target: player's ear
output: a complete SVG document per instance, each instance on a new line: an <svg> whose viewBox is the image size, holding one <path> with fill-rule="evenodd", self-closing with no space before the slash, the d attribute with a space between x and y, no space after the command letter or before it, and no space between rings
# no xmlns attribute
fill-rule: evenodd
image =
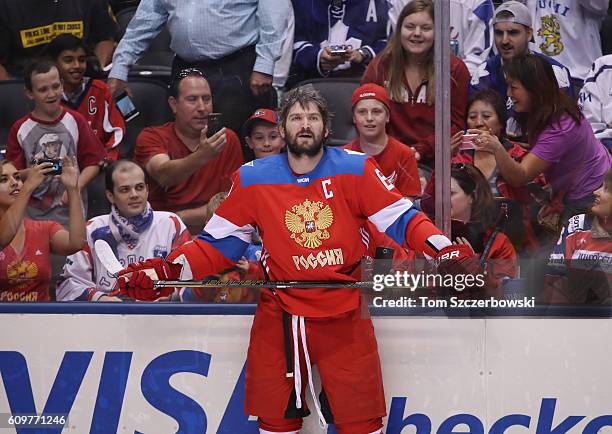
<svg viewBox="0 0 612 434"><path fill-rule="evenodd" d="M106 189L105 193L107 200L112 204L114 204L114 197L113 193L107 190Z"/></svg>
<svg viewBox="0 0 612 434"><path fill-rule="evenodd" d="M285 137L286 139L286 134L284 126L281 123L278 127L279 134L280 134L284 141Z"/></svg>

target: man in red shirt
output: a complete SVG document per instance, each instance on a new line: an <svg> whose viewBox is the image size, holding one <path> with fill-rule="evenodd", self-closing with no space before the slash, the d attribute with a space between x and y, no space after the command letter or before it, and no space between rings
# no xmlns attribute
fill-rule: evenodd
<svg viewBox="0 0 612 434"><path fill-rule="evenodd" d="M226 127L207 138L208 122L208 114L213 112L212 94L207 80L199 69L190 68L180 72L172 86L172 95L168 100L176 120L160 126L145 128L137 138L134 159L146 170L150 192L149 200L154 210L161 210L174 212L179 215L194 235L202 229L206 213L207 203L213 195L221 191L228 191L231 185L231 174L244 163L239 139L235 132Z"/></svg>
<svg viewBox="0 0 612 434"><path fill-rule="evenodd" d="M419 178L417 163L413 149L387 134L386 130L390 119L389 98L386 90L382 87L371 82L356 89L352 96L353 121L359 136L345 147L348 149L365 153L373 157L380 167L384 176L406 197L413 199L421 194L421 186Z"/></svg>

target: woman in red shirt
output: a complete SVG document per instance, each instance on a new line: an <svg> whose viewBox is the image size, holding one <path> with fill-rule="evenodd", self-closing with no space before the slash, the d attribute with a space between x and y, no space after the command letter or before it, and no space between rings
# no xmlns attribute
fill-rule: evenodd
<svg viewBox="0 0 612 434"><path fill-rule="evenodd" d="M415 148L417 152L417 160L424 164L433 163L435 136L435 105L434 48L434 6L432 0L412 0L402 10L398 19L398 25L387 46L369 65L362 80L362 84L373 82L386 88L391 98L390 113L390 134L401 142ZM466 65L457 56L451 56L451 129L453 133L462 130L470 76Z"/></svg>
<svg viewBox="0 0 612 434"><path fill-rule="evenodd" d="M470 297L485 295L501 298L503 294L501 285L504 278L516 278L518 272L516 252L507 236L498 229L496 224L497 216L496 208L489 184L481 172L474 165L460 163L451 165L451 217L457 224L453 225L451 239L456 243L470 245L475 252L481 259L482 272L486 271L486 285L481 289L469 292Z"/></svg>
<svg viewBox="0 0 612 434"><path fill-rule="evenodd" d="M37 221L24 218L26 207L32 193L44 180L46 176L53 176L53 163L45 162L24 171L18 171L12 163L5 161L0 162L0 248L4 248L0 252L0 301L50 301L49 282L51 275L50 254L67 255L75 253L81 249L85 240L85 221L78 186L78 173L76 163L73 158L64 157L60 179L67 191L69 206L69 230L64 229L60 224L52 221ZM21 172L27 172L27 179L22 183Z"/></svg>

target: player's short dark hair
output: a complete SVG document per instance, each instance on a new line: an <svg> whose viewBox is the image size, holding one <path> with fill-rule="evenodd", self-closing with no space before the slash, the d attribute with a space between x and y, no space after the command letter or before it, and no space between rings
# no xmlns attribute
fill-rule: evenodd
<svg viewBox="0 0 612 434"><path fill-rule="evenodd" d="M105 190L111 192L109 193L114 193L114 186L113 175L115 171L127 171L131 170L130 168L136 167L144 171L138 164L130 160L125 159L121 159L113 162L108 165L105 170Z"/></svg>
<svg viewBox="0 0 612 434"><path fill-rule="evenodd" d="M297 87L289 91L284 97L279 110L279 115L281 119L281 124L283 128L286 128L286 123L288 114L292 107L298 103L302 108L311 103L317 107L322 117L325 127L329 129L331 121L332 115L329 110L327 102L320 92L313 87L315 86L308 84L303 86Z"/></svg>
<svg viewBox="0 0 612 434"><path fill-rule="evenodd" d="M25 71L24 82L26 89L32 91L32 75L37 74L43 74L49 72L53 68L57 69L59 75L59 69L54 61L43 59L34 59L26 65Z"/></svg>
<svg viewBox="0 0 612 434"><path fill-rule="evenodd" d="M52 60L56 61L62 52L68 50L75 51L81 48L85 50L85 46L83 40L74 35L65 33L67 34L60 34L49 43L45 48L44 53Z"/></svg>
<svg viewBox="0 0 612 434"><path fill-rule="evenodd" d="M208 80L202 70L198 68L186 68L178 71L172 78L172 80L168 88L168 95L177 98L179 93L179 87L181 82L185 79L189 77L198 77L202 78L208 82ZM212 94L212 88L211 91Z"/></svg>

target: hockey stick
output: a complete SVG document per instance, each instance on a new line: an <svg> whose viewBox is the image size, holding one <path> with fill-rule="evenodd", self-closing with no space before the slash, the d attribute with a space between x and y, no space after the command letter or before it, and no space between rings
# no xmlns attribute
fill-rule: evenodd
<svg viewBox="0 0 612 434"><path fill-rule="evenodd" d="M116 257L110 246L106 241L99 239L94 244L94 250L103 266L115 277L125 268ZM155 271L151 269L145 269L144 272L154 281L158 279L158 277Z"/></svg>
<svg viewBox="0 0 612 434"><path fill-rule="evenodd" d="M118 274L124 268L118 260L115 255L110 246L106 241L100 239L95 241L94 246L94 250L103 266L116 278Z"/></svg>
<svg viewBox="0 0 612 434"><path fill-rule="evenodd" d="M242 288L247 287L258 288L281 289L338 288L350 288L373 289L373 281L360 281L352 282L348 281L344 282L338 281L285 281L233 280L226 281L212 280L183 280L185 281L177 280L164 281L158 280L154 282L154 288L173 287L222 288Z"/></svg>

